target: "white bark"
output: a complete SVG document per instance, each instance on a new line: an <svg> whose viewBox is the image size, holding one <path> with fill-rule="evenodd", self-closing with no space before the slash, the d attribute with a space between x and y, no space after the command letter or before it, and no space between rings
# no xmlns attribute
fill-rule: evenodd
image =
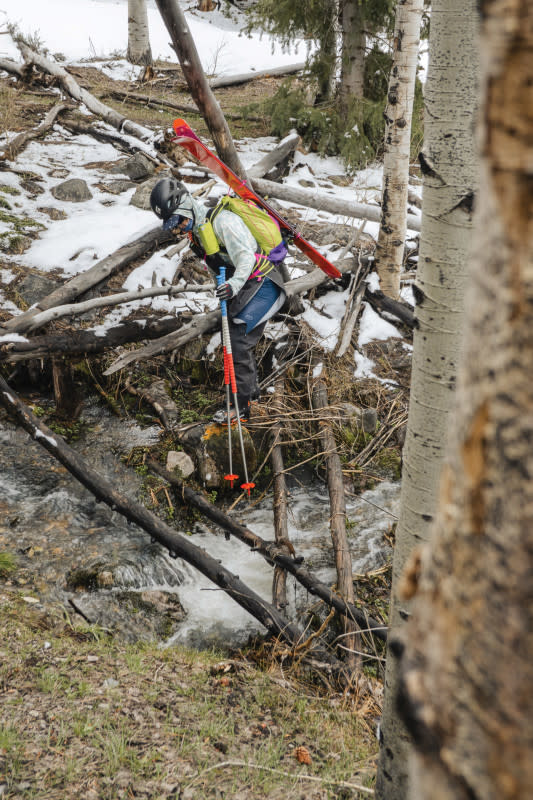
<svg viewBox="0 0 533 800"><path fill-rule="evenodd" d="M187 292L207 291L215 288L215 284L186 284L182 286L171 285L167 286L158 286L140 289L136 291L122 292L95 298L83 302L60 305L39 313L30 320L26 329L26 334L52 321L65 317L77 316L99 308L115 306L150 298L166 295L170 298Z"/></svg>
<svg viewBox="0 0 533 800"><path fill-rule="evenodd" d="M377 268L382 291L390 297L399 298L400 276L403 260L406 227L412 115L418 55L419 37L424 0L398 0L396 14L392 65L388 89L388 101L385 113L386 125L382 196L382 214L376 254Z"/></svg>
<svg viewBox="0 0 533 800"><path fill-rule="evenodd" d="M274 76L281 76L300 72L306 67L306 62L299 62L292 65L280 66L262 70L255 70L251 72L235 74L236 75L223 75L214 78L209 81L209 86L213 89L236 85L249 82L260 78Z"/></svg>
<svg viewBox="0 0 533 800"><path fill-rule="evenodd" d="M131 134L145 142L151 142L154 137L153 132L129 120L99 100L93 95L78 84L72 76L63 67L47 59L21 42L18 46L26 62L37 66L41 69L58 78L64 90L76 100L86 105L90 111L103 119L118 130Z"/></svg>
<svg viewBox="0 0 533 800"><path fill-rule="evenodd" d="M131 64L145 65L149 65L153 64L149 36L148 18L147 14L146 0L128 0L128 42L127 59Z"/></svg>
<svg viewBox="0 0 533 800"><path fill-rule="evenodd" d="M397 529L393 568L393 586L390 623L393 630L390 639L394 642L409 610L398 598L399 581L407 558L415 547L427 539L435 510L445 442L453 408L457 365L463 333L463 317L466 265L470 248L473 194L476 184L476 159L473 135L477 82L476 0L434 0L432 9L429 68L426 89L425 143L422 159L424 182L419 268L415 289L418 327L414 341L409 417L404 451L400 518ZM409 744L396 713L397 664L392 653L393 645L388 650L380 759L378 771L377 797L383 800L405 800L407 793L407 763Z"/></svg>
<svg viewBox="0 0 533 800"><path fill-rule="evenodd" d="M346 201L338 197L286 185L263 179L252 178L251 182L254 189L261 195L278 199L308 207L326 211L344 216L379 222L381 218L381 207ZM413 214L407 214L407 226L409 230L419 231L421 222L420 217Z"/></svg>

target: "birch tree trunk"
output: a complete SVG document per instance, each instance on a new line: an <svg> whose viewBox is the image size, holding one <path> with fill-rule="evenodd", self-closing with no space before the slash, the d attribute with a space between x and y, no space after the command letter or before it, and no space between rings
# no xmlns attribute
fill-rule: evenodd
<svg viewBox="0 0 533 800"><path fill-rule="evenodd" d="M208 83L192 36L184 15L177 0L156 0L157 5L172 40L172 45L178 56L180 64L193 99L203 115L220 158L245 181L246 173L235 148L230 131L221 109Z"/></svg>
<svg viewBox="0 0 533 800"><path fill-rule="evenodd" d="M453 407L458 358L462 337L466 264L471 236L473 196L477 173L473 133L477 88L477 18L475 0L434 0L432 10L429 69L426 86L425 144L421 160L424 174L423 207L418 278L415 287L417 328L414 337L409 416L404 450L400 517L396 533L390 625L391 630L385 677L385 691L376 795L381 800L405 800L407 793L407 763L409 744L407 733L396 712L397 663L394 654L398 632L409 613L408 606L398 598L399 579L410 552L427 538L436 507L439 481L450 414Z"/></svg>
<svg viewBox="0 0 533 800"><path fill-rule="evenodd" d="M386 125L382 196L382 216L376 252L376 265L382 291L390 297L398 299L400 290L400 274L402 266L407 226L406 221L407 213L411 128L421 20L424 0L398 0L396 11L395 28L393 47L393 62L389 79L387 106L385 112Z"/></svg>
<svg viewBox="0 0 533 800"><path fill-rule="evenodd" d="M146 0L128 0L128 42L127 59L131 64L146 65L152 65L152 54L150 44Z"/></svg>
<svg viewBox="0 0 533 800"><path fill-rule="evenodd" d="M482 85L485 101L480 120L482 166L464 352L459 373L457 422L443 474L438 512L430 544L423 553L421 573L402 663L403 708L414 740L412 795L417 800L530 800L533 786L533 455L533 385L530 372L533 359L533 203L532 180L533 148L533 17L531 0L493 0L482 3Z"/></svg>
<svg viewBox="0 0 533 800"><path fill-rule="evenodd" d="M364 78L364 66L366 41L361 10L361 6L352 0L344 0L341 6L340 13L342 36L341 76L339 90L339 97L342 107L347 109L352 98L363 98Z"/></svg>

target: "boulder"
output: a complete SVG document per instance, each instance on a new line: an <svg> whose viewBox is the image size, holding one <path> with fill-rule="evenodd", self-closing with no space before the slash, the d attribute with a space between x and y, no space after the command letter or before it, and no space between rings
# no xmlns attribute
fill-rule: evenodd
<svg viewBox="0 0 533 800"><path fill-rule="evenodd" d="M29 273L17 284L16 288L19 295L29 306L33 305L56 289L58 286L58 282L50 278L34 273Z"/></svg>
<svg viewBox="0 0 533 800"><path fill-rule="evenodd" d="M59 200L69 202L84 202L93 198L93 196L86 182L81 179L70 179L57 185L51 189L51 192L54 197Z"/></svg>
<svg viewBox="0 0 533 800"><path fill-rule="evenodd" d="M152 160L142 153L138 152L133 156L129 158L121 160L114 165L109 171L113 174L127 175L132 181L141 181L145 180L154 174L156 167Z"/></svg>
<svg viewBox="0 0 533 800"><path fill-rule="evenodd" d="M171 472L178 469L180 476L186 478L193 474L195 470L195 466L193 461L190 456L183 451L175 451L173 450L168 452L167 456L166 469Z"/></svg>
<svg viewBox="0 0 533 800"><path fill-rule="evenodd" d="M147 641L154 642L164 640L176 633L186 614L176 594L165 591L147 589L143 591L105 591L77 594L69 598L72 605L87 620L111 631L127 642Z"/></svg>
<svg viewBox="0 0 533 800"><path fill-rule="evenodd" d="M152 190L158 181L165 177L171 177L171 173L167 171L158 172L158 173L142 183L137 189L130 200L130 204L145 210L151 210L150 201L150 195Z"/></svg>

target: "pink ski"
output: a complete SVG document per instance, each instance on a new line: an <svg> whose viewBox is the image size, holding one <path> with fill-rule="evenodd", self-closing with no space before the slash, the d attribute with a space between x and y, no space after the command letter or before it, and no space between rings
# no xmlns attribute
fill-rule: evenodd
<svg viewBox="0 0 533 800"><path fill-rule="evenodd" d="M339 270L298 233L293 227L243 181L223 162L203 144L196 134L183 119L175 119L173 125L176 136L174 142L184 147L200 162L207 167L229 186L242 199L251 200L268 212L279 223L282 234L286 232L295 246L330 277L335 278L341 277Z"/></svg>

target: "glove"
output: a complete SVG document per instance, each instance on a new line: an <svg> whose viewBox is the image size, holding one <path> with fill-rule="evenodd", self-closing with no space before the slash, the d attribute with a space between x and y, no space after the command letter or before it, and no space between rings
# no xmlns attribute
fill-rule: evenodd
<svg viewBox="0 0 533 800"><path fill-rule="evenodd" d="M220 300L231 300L234 295L234 293L229 283L224 283L216 288L215 293L216 297Z"/></svg>

